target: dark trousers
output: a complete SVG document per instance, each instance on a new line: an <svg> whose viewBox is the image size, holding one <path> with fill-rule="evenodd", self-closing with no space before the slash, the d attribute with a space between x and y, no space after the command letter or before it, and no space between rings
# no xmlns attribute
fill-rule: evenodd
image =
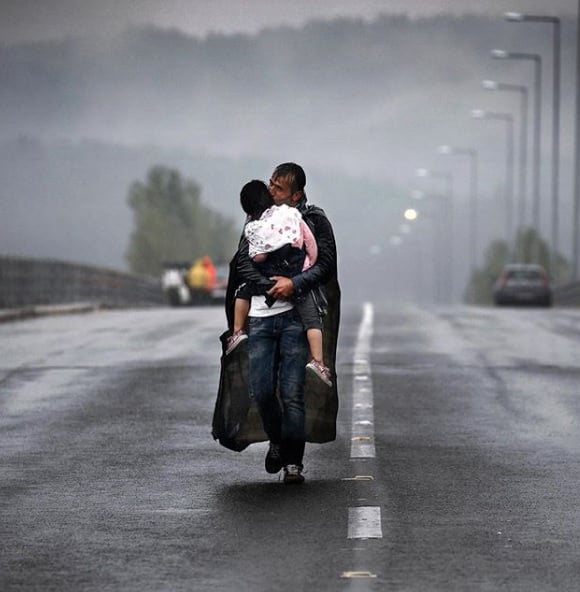
<svg viewBox="0 0 580 592"><path fill-rule="evenodd" d="M304 397L305 367L309 353L303 325L296 310L292 310L268 317L250 317L248 343L250 392L257 404L262 418L264 429L271 442L280 444L283 463L302 465L305 445L305 420Z"/></svg>

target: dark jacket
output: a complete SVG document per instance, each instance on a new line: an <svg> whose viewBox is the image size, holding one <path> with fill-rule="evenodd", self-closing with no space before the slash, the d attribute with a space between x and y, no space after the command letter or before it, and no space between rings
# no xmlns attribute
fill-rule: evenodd
<svg viewBox="0 0 580 592"><path fill-rule="evenodd" d="M293 277L296 297L304 296L310 290L323 287L328 304L323 323L323 342L325 363L330 367L333 378L333 385L330 389L321 381L307 373L305 386L306 438L308 442L324 443L336 439L336 420L338 409L337 377L335 369L340 313L340 289L337 277L337 251L332 227L322 208L307 205L305 199L297 206L315 236L318 246L318 258L316 264L307 270ZM249 444L267 440L258 411L249 396L247 342L243 342L229 356L222 356L220 378L212 425L212 435L225 447L238 451L245 449ZM225 343L233 328L233 311L236 288L244 281L273 285L270 279L261 275L249 258L247 241L242 237L239 247L230 264L230 272L225 304L228 330L221 335L222 353L225 349Z"/></svg>
<svg viewBox="0 0 580 592"><path fill-rule="evenodd" d="M302 272L306 255L303 249L287 244L280 248L267 254L266 260L253 263L262 275L267 277L282 276L291 278ZM246 281L236 293L237 297L248 299L252 296L257 295L262 295L266 297L266 304L271 307L276 300L273 296L268 295L267 292L274 283L273 281L267 284Z"/></svg>

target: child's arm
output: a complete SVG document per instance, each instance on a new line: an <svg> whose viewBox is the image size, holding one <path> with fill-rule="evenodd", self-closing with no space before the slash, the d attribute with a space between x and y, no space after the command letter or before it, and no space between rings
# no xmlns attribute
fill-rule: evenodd
<svg viewBox="0 0 580 592"><path fill-rule="evenodd" d="M315 264L318 256L318 248L316 240L312 232L307 224L302 219L300 224L303 237L304 241L304 245L306 252L308 263L308 265L305 264L305 268L310 267Z"/></svg>

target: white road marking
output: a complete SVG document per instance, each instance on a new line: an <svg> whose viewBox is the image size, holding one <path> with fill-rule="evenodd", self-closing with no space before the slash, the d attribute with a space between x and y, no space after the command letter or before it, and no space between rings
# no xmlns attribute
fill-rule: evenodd
<svg viewBox="0 0 580 592"><path fill-rule="evenodd" d="M370 371L370 363L369 359L373 327L373 308L371 303L365 303L363 309L363 315L358 332L354 356L353 397L351 451L350 458L375 458L373 392Z"/></svg>
<svg viewBox="0 0 580 592"><path fill-rule="evenodd" d="M349 508L348 535L348 539L359 539L382 538L381 514L380 507L370 506L368 507L353 507Z"/></svg>
<svg viewBox="0 0 580 592"><path fill-rule="evenodd" d="M352 432L351 443L351 459L366 459L375 457L374 413L373 408L373 393L370 364L370 353L373 325L373 306L369 303L365 303L355 346L354 361L353 384ZM348 539L371 539L382 538L381 509L377 506L357 506L348 509ZM366 572L352 571L354 572L344 572L342 577L376 577L376 575ZM357 475L353 480L373 481L372 476ZM358 498L359 503L366 500L363 498Z"/></svg>
<svg viewBox="0 0 580 592"><path fill-rule="evenodd" d="M342 573L340 577L345 579L377 578L376 574L372 574L371 572L365 571L347 571Z"/></svg>

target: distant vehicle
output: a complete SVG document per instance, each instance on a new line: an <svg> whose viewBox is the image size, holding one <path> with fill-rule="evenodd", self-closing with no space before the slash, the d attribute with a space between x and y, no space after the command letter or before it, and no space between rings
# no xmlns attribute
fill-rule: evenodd
<svg viewBox="0 0 580 592"><path fill-rule="evenodd" d="M535 264L523 264L513 263L505 266L493 288L493 299L496 306L508 305L531 305L548 307L552 306L552 291L547 273L542 266Z"/></svg>
<svg viewBox="0 0 580 592"><path fill-rule="evenodd" d="M173 262L164 263L164 269L161 280L163 290L170 306L213 305L222 304L225 300L229 270L229 264L222 264L215 267L209 257L201 257L193 263Z"/></svg>
<svg viewBox="0 0 580 592"><path fill-rule="evenodd" d="M211 294L216 285L217 273L215 266L209 256L204 256L195 260L186 275L186 282L190 290L191 302L194 305L207 305L212 303L212 299Z"/></svg>
<svg viewBox="0 0 580 592"><path fill-rule="evenodd" d="M229 273L229 264L221 264L216 266L216 283L211 293L212 304L221 304L225 302Z"/></svg>
<svg viewBox="0 0 580 592"><path fill-rule="evenodd" d="M190 304L191 300L191 293L186 281L187 273L191 265L190 263L166 262L164 265L164 269L161 280L163 290L166 296L168 303L172 306L181 306Z"/></svg>

